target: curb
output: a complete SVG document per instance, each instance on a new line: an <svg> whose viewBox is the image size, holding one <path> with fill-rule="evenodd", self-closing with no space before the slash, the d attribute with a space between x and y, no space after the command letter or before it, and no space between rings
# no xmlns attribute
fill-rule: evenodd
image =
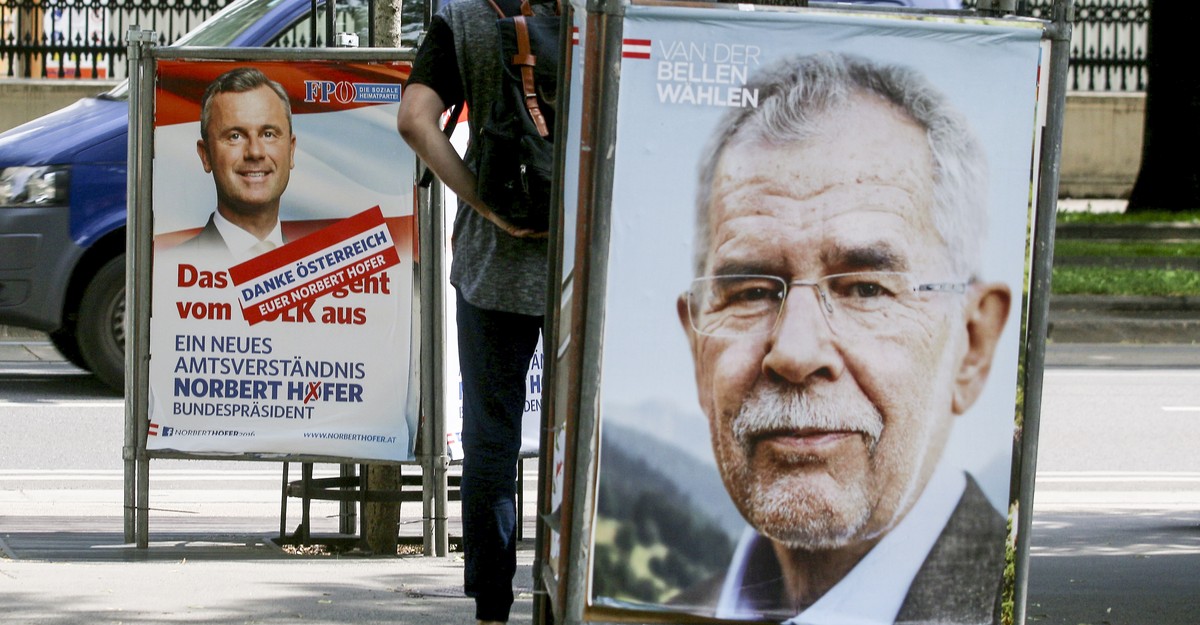
<svg viewBox="0 0 1200 625"><path fill-rule="evenodd" d="M1200 296L1105 296L1083 295L1053 295L1050 299L1050 310L1055 312L1074 311L1143 313L1177 312L1190 313L1195 319L1200 319Z"/></svg>
<svg viewBox="0 0 1200 625"><path fill-rule="evenodd" d="M22 340L49 341L47 333L31 329L0 325L0 340Z"/></svg>

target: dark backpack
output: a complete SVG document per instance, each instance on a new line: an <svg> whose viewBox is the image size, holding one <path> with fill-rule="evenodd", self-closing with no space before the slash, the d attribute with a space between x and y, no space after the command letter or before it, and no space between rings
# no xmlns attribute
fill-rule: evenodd
<svg viewBox="0 0 1200 625"><path fill-rule="evenodd" d="M554 159L553 138L560 54L560 17L557 10L555 15L534 15L529 0L522 0L520 14L508 15L492 0L488 0L499 16L497 23L501 45L501 64L503 68L501 94L484 117L478 138L480 142L477 193L487 206L514 226L540 231L548 230Z"/></svg>

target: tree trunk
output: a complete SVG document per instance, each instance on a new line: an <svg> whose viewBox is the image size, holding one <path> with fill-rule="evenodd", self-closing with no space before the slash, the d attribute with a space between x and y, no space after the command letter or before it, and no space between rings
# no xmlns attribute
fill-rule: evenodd
<svg viewBox="0 0 1200 625"><path fill-rule="evenodd" d="M398 546L398 528L400 517L400 503L367 503L365 512L366 519L366 541L372 553L382 555L396 555ZM374 464L368 466L368 490L377 492L388 491L399 491L401 487L401 469L399 465L390 465Z"/></svg>
<svg viewBox="0 0 1200 625"><path fill-rule="evenodd" d="M370 42L370 47L398 47L400 43L400 20L401 0L372 0L375 4L375 17L373 25L373 31L374 41Z"/></svg>
<svg viewBox="0 0 1200 625"><path fill-rule="evenodd" d="M400 503L368 503L365 511L366 541L372 553L384 555L396 555L398 544L398 527L400 516ZM368 44L372 47L398 47L400 43L400 12L401 0L369 0L375 3L375 17L373 27L373 40ZM401 491L401 470L399 465L368 465L368 491Z"/></svg>
<svg viewBox="0 0 1200 625"><path fill-rule="evenodd" d="M1200 208L1200 160L1196 159L1194 151L1200 143L1200 74L1192 65L1195 50L1192 30L1200 17L1200 3L1175 0L1149 0L1148 46L1147 50L1148 72L1145 125L1141 167L1129 201L1127 212L1158 210L1176 212Z"/></svg>

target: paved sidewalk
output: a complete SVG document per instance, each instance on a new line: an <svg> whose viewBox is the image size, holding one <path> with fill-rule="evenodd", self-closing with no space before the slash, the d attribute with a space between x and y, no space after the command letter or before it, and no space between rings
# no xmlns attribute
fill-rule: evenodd
<svg viewBox="0 0 1200 625"><path fill-rule="evenodd" d="M199 623L210 624L356 624L421 625L474 624L474 602L462 594L463 566L459 552L443 558L421 556L303 555L286 551L270 540L278 535L280 490L192 490L152 492L148 550L124 543L122 491L106 484L93 490L75 490L55 482L37 490L0 490L0 623L18 625L81 625ZM0 328L0 359L9 371L73 373L43 334ZM510 622L519 625L532 623L532 569L536 480L526 480L524 539L518 546L517 599ZM313 502L314 531L336 532L336 503ZM402 536L420 540L420 504L408 503L402 510ZM451 509L450 536L462 535L457 513ZM300 505L298 499L290 499L288 519L294 524Z"/></svg>
<svg viewBox="0 0 1200 625"><path fill-rule="evenodd" d="M214 517L191 519L152 514L149 549L141 550L123 542L120 516L24 515L21 506L5 502L0 524L0 622L16 624L93 625L115 623L414 624L474 624L473 601L462 596L462 563L457 553L445 558L417 556L387 557L292 555L275 546L261 530L278 523L277 519ZM518 550L517 600L510 623L532 623L532 540L527 538Z"/></svg>

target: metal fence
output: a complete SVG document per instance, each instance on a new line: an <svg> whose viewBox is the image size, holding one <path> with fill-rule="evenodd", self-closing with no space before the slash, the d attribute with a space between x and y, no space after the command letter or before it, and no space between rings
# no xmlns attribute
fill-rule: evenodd
<svg viewBox="0 0 1200 625"><path fill-rule="evenodd" d="M1101 92L1107 91L1128 92L1144 91L1146 82L1146 46L1149 17L1148 0L1075 0L1075 18L1071 45L1069 90ZM1052 0L1017 0L1020 14L1051 20ZM976 0L964 0L964 6L973 7Z"/></svg>
<svg viewBox="0 0 1200 625"><path fill-rule="evenodd" d="M231 0L0 0L0 75L9 77L84 78L109 78L125 76L126 32L132 24L151 29L160 34L161 43L165 45L180 37L227 4Z"/></svg>
<svg viewBox="0 0 1200 625"><path fill-rule="evenodd" d="M73 77L123 77L125 72L125 31L133 24L159 32L162 46L171 43L231 0L0 0L0 76L68 78ZM1149 10L1146 0L1075 0L1076 19L1071 48L1071 89L1083 91L1143 91L1146 79L1146 39ZM1022 0L1019 5L1035 17L1050 17L1051 0ZM975 0L967 0L964 5L972 7ZM298 41L292 45L306 45Z"/></svg>

